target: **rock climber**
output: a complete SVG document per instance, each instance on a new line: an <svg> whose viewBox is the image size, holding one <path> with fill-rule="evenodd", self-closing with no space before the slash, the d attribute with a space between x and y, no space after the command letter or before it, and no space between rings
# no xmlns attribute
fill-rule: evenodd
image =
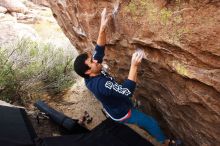
<svg viewBox="0 0 220 146"><path fill-rule="evenodd" d="M106 9L104 9L101 14L101 21L99 33L95 50L93 55L86 53L81 54L75 59L74 64L74 69L76 73L85 79L86 86L95 96L101 103L107 115L113 120L121 123L125 123L136 124L140 127L144 129L154 137L161 143L164 143L166 140L166 138L159 126L156 120L149 116L134 108L130 99L134 92L136 85L137 77L137 73L138 67L144 55L143 51L136 52L132 55L131 64L128 77L122 84L117 83L107 72L102 71L102 64L103 58L105 54L106 34L106 27L110 16L107 16Z"/></svg>

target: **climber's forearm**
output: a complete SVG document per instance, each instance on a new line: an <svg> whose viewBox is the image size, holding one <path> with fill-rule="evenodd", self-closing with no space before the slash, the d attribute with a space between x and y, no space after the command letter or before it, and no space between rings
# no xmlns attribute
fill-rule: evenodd
<svg viewBox="0 0 220 146"><path fill-rule="evenodd" d="M138 66L132 65L131 66L129 72L128 79L133 81L136 82L137 80L137 70Z"/></svg>
<svg viewBox="0 0 220 146"><path fill-rule="evenodd" d="M97 45L101 46L105 46L106 42L106 33L104 28L100 27L99 33L97 41Z"/></svg>
<svg viewBox="0 0 220 146"><path fill-rule="evenodd" d="M105 46L106 42L106 34L105 30L107 26L108 21L110 17L110 15L107 16L107 13L106 8L104 8L101 14L101 20L99 33L97 41L97 45L101 46Z"/></svg>

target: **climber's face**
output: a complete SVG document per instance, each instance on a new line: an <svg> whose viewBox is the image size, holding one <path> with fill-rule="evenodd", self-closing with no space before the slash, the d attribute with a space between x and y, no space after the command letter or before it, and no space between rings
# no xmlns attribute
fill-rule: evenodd
<svg viewBox="0 0 220 146"><path fill-rule="evenodd" d="M87 72L86 70L86 74L90 75L91 76L95 76L101 73L102 68L102 64L96 62L98 61L94 60L93 59L92 55L88 53L88 57L85 62L85 64L89 66L90 68Z"/></svg>

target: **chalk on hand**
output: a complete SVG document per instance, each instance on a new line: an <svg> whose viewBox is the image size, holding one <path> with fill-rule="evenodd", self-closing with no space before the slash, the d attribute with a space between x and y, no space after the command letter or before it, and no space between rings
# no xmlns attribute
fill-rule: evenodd
<svg viewBox="0 0 220 146"><path fill-rule="evenodd" d="M143 55L142 56L142 58L146 59L146 56L144 50L143 50L139 48L137 48L135 52L136 53Z"/></svg>
<svg viewBox="0 0 220 146"><path fill-rule="evenodd" d="M114 7L112 13L114 19L119 10L119 6L120 4L119 0L117 0L115 4L114 3Z"/></svg>

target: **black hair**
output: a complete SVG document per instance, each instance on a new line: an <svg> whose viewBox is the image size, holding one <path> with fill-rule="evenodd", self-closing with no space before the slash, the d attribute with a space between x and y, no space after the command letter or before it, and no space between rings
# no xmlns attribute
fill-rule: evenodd
<svg viewBox="0 0 220 146"><path fill-rule="evenodd" d="M74 69L77 74L84 78L89 78L90 76L84 73L86 72L86 71L90 69L90 68L89 66L85 64L86 59L88 59L88 55L87 53L83 53L83 54L78 55L74 62Z"/></svg>

